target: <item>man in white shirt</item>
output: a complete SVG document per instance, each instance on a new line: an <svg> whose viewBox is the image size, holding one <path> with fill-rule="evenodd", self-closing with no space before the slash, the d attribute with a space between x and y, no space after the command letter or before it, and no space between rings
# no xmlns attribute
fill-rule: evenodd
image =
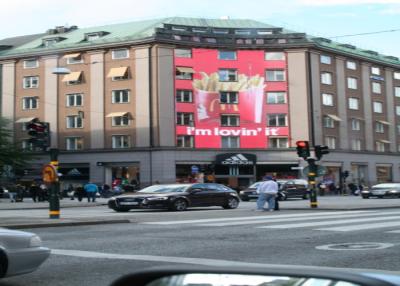
<svg viewBox="0 0 400 286"><path fill-rule="evenodd" d="M257 191L259 195L257 202L257 211L267 211L264 207L265 203L268 202L268 211L273 211L275 206L275 197L277 196L278 190L279 189L278 184L274 181L273 180L272 176L266 176L262 179L265 181L258 186Z"/></svg>

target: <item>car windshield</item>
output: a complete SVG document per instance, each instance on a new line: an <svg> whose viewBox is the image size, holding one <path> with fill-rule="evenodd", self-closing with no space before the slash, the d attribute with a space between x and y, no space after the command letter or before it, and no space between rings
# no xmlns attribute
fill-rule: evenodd
<svg viewBox="0 0 400 286"><path fill-rule="evenodd" d="M379 185L375 185L371 188L374 189L380 189L395 188L397 189L400 188L400 184L377 184Z"/></svg>
<svg viewBox="0 0 400 286"><path fill-rule="evenodd" d="M184 192L191 186L189 185L153 185L155 186L150 186L139 191L137 192L140 193L167 193L180 192Z"/></svg>
<svg viewBox="0 0 400 286"><path fill-rule="evenodd" d="M247 188L256 188L263 182L258 182L254 183Z"/></svg>

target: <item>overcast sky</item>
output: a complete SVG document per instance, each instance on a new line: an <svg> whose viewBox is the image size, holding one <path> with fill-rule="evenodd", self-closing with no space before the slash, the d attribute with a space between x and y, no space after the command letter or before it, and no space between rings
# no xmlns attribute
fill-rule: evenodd
<svg viewBox="0 0 400 286"><path fill-rule="evenodd" d="M179 16L213 18L219 18L225 16L232 18L247 18L261 21L266 23L317 36L330 37L342 43L349 43L361 48L373 50L383 54L400 57L400 0L254 0L192 0L188 1L176 0L107 0L70 0L66 1L48 0L2 0L0 14L0 38L4 38L28 34L41 33L50 28L61 25L76 25L80 27L85 27L164 17ZM368 33L379 32L374 34L343 37L338 36Z"/></svg>

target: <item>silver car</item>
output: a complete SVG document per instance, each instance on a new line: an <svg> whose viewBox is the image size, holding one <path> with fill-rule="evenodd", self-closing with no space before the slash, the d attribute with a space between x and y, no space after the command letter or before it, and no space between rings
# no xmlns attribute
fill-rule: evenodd
<svg viewBox="0 0 400 286"><path fill-rule="evenodd" d="M31 272L37 269L50 255L50 249L42 246L42 241L36 234L27 232L11 230L10 229L0 228L0 278L23 274Z"/></svg>
<svg viewBox="0 0 400 286"><path fill-rule="evenodd" d="M361 194L362 198L367 199L371 197L375 197L382 198L385 196L398 197L400 197L400 183L385 183L381 184L374 185L371 189L361 191Z"/></svg>

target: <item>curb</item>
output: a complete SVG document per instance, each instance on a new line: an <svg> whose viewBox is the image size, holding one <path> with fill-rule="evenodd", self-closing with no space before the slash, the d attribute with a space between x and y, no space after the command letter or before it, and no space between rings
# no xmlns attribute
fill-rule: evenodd
<svg viewBox="0 0 400 286"><path fill-rule="evenodd" d="M28 210L45 209L49 210L49 206L41 206L39 207L25 207L7 208L1 208L0 206L0 211L19 210ZM68 205L64 206L60 205L60 209L69 208L77 208L92 207L103 206L107 206L107 203L101 203L99 204L94 204L96 205L91 204L85 205Z"/></svg>
<svg viewBox="0 0 400 286"><path fill-rule="evenodd" d="M38 228L57 227L74 226L95 225L103 224L107 224L128 223L132 223L133 221L126 219L121 219L117 220L105 220L91 221L69 222L44 223L28 224L19 224L1 225L0 227L2 227L10 229L17 229Z"/></svg>

